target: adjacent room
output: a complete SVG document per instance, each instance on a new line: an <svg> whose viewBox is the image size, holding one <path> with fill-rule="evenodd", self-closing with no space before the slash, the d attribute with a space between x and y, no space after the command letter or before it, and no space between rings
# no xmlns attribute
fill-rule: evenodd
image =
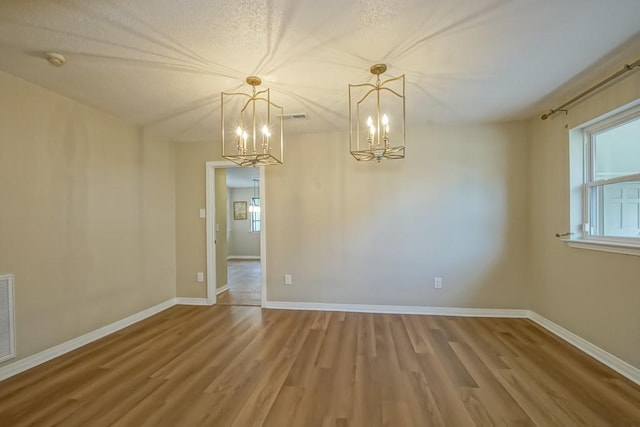
<svg viewBox="0 0 640 427"><path fill-rule="evenodd" d="M223 250L222 262L226 261L226 267L221 264L221 270L227 272L226 287L223 279L218 281L216 292L218 296L216 303L226 305L245 305L260 306L262 302L260 250L260 227L261 223L260 212L259 177L258 169L254 167L245 168L239 167L225 168L227 193L226 204L228 223L226 228L227 232L226 251L221 247L220 240L225 238L220 234L216 233L216 253ZM219 230L220 221L216 215L216 230Z"/></svg>
<svg viewBox="0 0 640 427"><path fill-rule="evenodd" d="M107 2L96 0L0 1L0 426L533 426L640 426L640 2L635 0L475 0L321 1L300 0Z"/></svg>

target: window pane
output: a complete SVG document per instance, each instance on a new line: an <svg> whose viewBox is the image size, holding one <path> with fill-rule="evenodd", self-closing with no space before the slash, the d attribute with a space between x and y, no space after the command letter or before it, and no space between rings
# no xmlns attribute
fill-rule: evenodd
<svg viewBox="0 0 640 427"><path fill-rule="evenodd" d="M629 237L640 237L640 180L591 187L590 202L591 234L598 236Z"/></svg>
<svg viewBox="0 0 640 427"><path fill-rule="evenodd" d="M260 232L260 197L252 197L251 202L251 232Z"/></svg>
<svg viewBox="0 0 640 427"><path fill-rule="evenodd" d="M640 117L631 121L599 133L594 135L595 141L594 147L595 153L595 180L608 179L626 175L640 173Z"/></svg>

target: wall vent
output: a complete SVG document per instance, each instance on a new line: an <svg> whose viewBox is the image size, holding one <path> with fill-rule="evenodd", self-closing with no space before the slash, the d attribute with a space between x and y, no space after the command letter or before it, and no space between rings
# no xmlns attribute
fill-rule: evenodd
<svg viewBox="0 0 640 427"><path fill-rule="evenodd" d="M13 275L0 275L0 362L10 359L15 357L15 335L14 310Z"/></svg>
<svg viewBox="0 0 640 427"><path fill-rule="evenodd" d="M290 113L288 114L283 114L282 117L285 120L291 120L308 119L307 113Z"/></svg>

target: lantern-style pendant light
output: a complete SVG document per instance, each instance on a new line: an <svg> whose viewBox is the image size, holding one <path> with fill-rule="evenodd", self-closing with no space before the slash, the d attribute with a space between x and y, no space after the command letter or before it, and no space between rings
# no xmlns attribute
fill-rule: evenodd
<svg viewBox="0 0 640 427"><path fill-rule="evenodd" d="M359 161L368 161L375 160L379 162L384 159L403 159L405 155L405 75L381 81L379 76L387 70L386 64L375 64L370 69L371 73L376 75L376 83L349 84L349 112L350 134L350 150L355 159Z"/></svg>
<svg viewBox="0 0 640 427"><path fill-rule="evenodd" d="M248 76L245 81L252 87L251 94L241 93L221 93L221 121L222 143L222 157L242 166L259 166L279 164L283 164L283 108L271 101L269 88L257 92L256 87L261 84L261 78L254 76Z"/></svg>

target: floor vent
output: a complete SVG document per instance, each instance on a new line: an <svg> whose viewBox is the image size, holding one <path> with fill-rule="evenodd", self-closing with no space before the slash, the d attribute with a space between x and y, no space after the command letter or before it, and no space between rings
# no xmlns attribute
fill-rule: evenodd
<svg viewBox="0 0 640 427"><path fill-rule="evenodd" d="M15 357L15 336L14 313L13 275L0 275L0 362L10 359Z"/></svg>

